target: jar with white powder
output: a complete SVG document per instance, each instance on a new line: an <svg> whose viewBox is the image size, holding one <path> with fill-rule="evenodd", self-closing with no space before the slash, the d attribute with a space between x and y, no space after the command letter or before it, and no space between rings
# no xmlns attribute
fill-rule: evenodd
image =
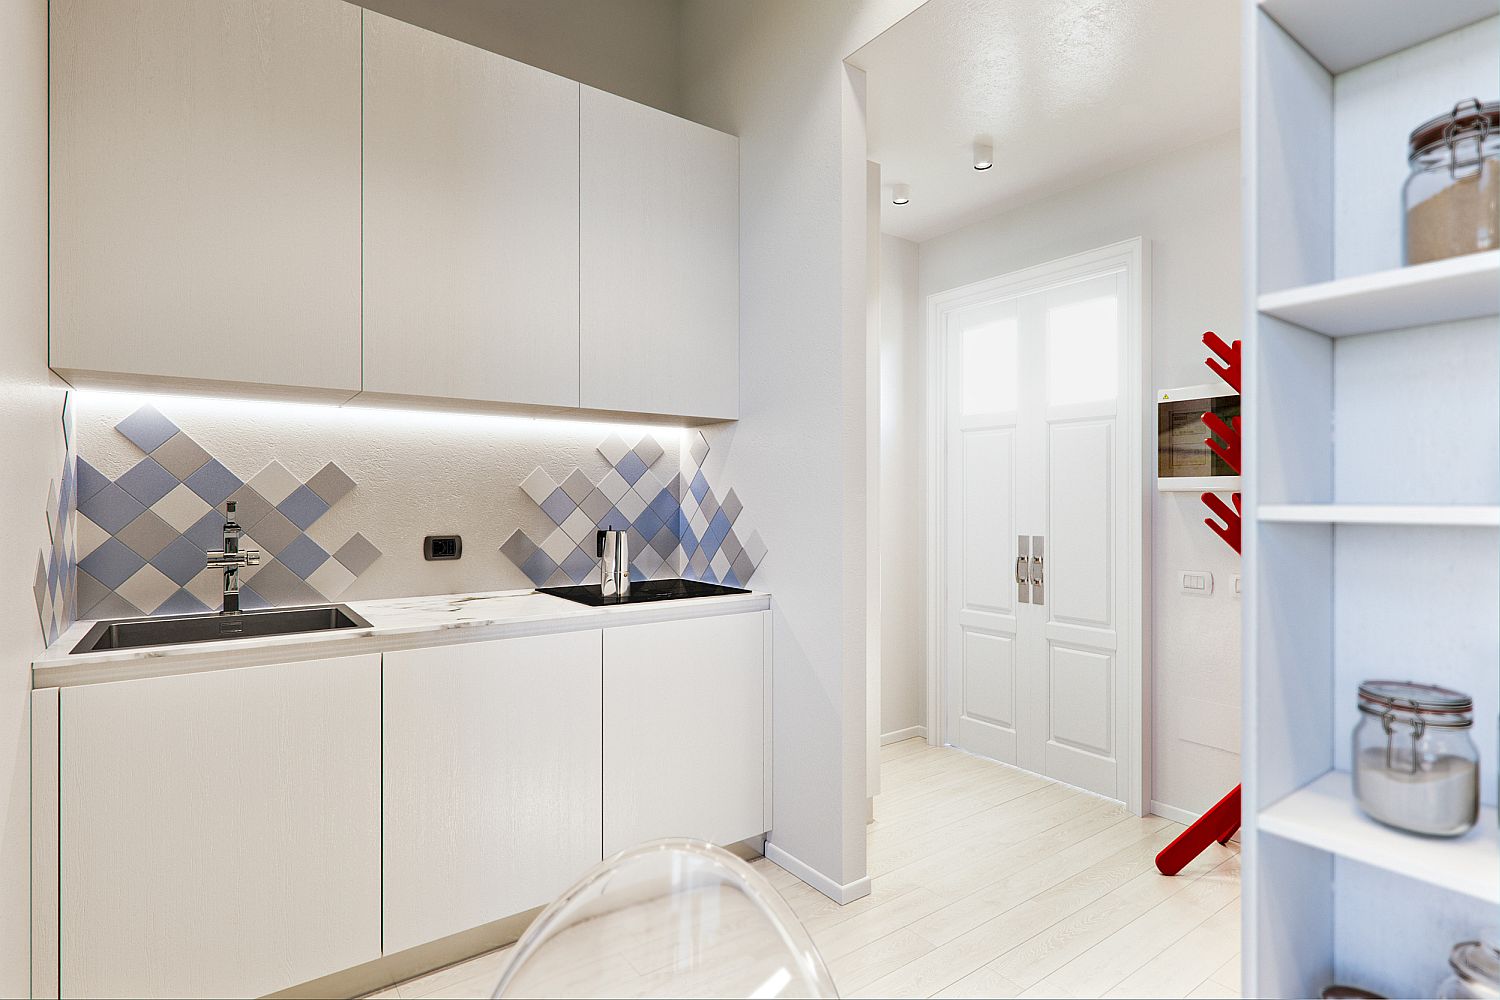
<svg viewBox="0 0 1500 1000"><path fill-rule="evenodd" d="M1460 836L1476 825L1479 813L1479 779L1478 750L1469 733L1473 724L1473 702L1467 695L1440 687L1409 682L1367 681L1359 686L1360 719L1353 733L1353 782L1355 798L1364 812L1382 823L1415 833L1437 836Z"/></svg>

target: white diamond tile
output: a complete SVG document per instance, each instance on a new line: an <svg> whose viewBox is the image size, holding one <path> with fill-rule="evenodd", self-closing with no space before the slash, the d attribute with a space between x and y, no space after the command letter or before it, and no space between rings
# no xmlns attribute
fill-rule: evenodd
<svg viewBox="0 0 1500 1000"><path fill-rule="evenodd" d="M593 490L595 486L586 474L580 468L575 468L564 480L561 485L565 492L577 504L581 504Z"/></svg>
<svg viewBox="0 0 1500 1000"><path fill-rule="evenodd" d="M300 481L288 470L278 462L273 460L249 481L249 485L273 506L277 506L301 485Z"/></svg>
<svg viewBox="0 0 1500 1000"><path fill-rule="evenodd" d="M559 568L547 580L544 585L548 587L560 587L573 585L573 582L564 571Z"/></svg>
<svg viewBox="0 0 1500 1000"><path fill-rule="evenodd" d="M109 533L86 516L79 513L76 522L76 554L80 560L92 553L97 548L111 537Z"/></svg>
<svg viewBox="0 0 1500 1000"><path fill-rule="evenodd" d="M597 488L614 503L626 492L631 488L629 483L616 470L612 469L604 476Z"/></svg>
<svg viewBox="0 0 1500 1000"><path fill-rule="evenodd" d="M557 487L556 483L542 468L538 467L522 482L522 488L533 501L540 506L551 494Z"/></svg>
<svg viewBox="0 0 1500 1000"><path fill-rule="evenodd" d="M680 577L681 573L674 560L671 562L665 562L652 573L649 574L651 579L675 579Z"/></svg>
<svg viewBox="0 0 1500 1000"><path fill-rule="evenodd" d="M560 563L578 544L561 528L557 528L539 545L545 553L555 561Z"/></svg>
<svg viewBox="0 0 1500 1000"><path fill-rule="evenodd" d="M634 449L636 454L647 467L653 466L664 454L664 450L653 435L649 433L643 436Z"/></svg>
<svg viewBox="0 0 1500 1000"><path fill-rule="evenodd" d="M644 550L636 554L633 561L638 569L649 577L654 572L662 565L663 560L653 547L647 546Z"/></svg>
<svg viewBox="0 0 1500 1000"><path fill-rule="evenodd" d="M116 592L137 607L149 614L153 612L169 597L177 590L177 584L153 566L146 564L117 588Z"/></svg>
<svg viewBox="0 0 1500 1000"><path fill-rule="evenodd" d="M696 536L701 539L708 529L708 519L700 508L694 512L689 518L689 522Z"/></svg>
<svg viewBox="0 0 1500 1000"><path fill-rule="evenodd" d="M331 600L339 597L356 579L355 575L335 559L329 558L307 578L307 582L325 597Z"/></svg>
<svg viewBox="0 0 1500 1000"><path fill-rule="evenodd" d="M575 510L565 519L560 527L575 543L581 543L596 531L595 522L581 508Z"/></svg>
<svg viewBox="0 0 1500 1000"><path fill-rule="evenodd" d="M180 533L184 533L211 510L210 506L190 488L184 484L180 484L151 506L151 510Z"/></svg>
<svg viewBox="0 0 1500 1000"><path fill-rule="evenodd" d="M767 548L758 531L753 531L744 545L744 552L748 557L753 565L758 566L767 553Z"/></svg>
<svg viewBox="0 0 1500 1000"><path fill-rule="evenodd" d="M634 522L647 507L647 502L634 490L628 490L614 505L628 521Z"/></svg>
<svg viewBox="0 0 1500 1000"><path fill-rule="evenodd" d="M699 512L699 506L696 500L690 492L685 490L682 498L680 502L680 506L683 516L689 519Z"/></svg>
<svg viewBox="0 0 1500 1000"><path fill-rule="evenodd" d="M712 559L709 564L716 578L722 580L731 567L731 561L721 549L715 555Z"/></svg>
<svg viewBox="0 0 1500 1000"><path fill-rule="evenodd" d="M664 485L660 478L648 470L642 476L633 487L650 501L654 499L662 489Z"/></svg>
<svg viewBox="0 0 1500 1000"><path fill-rule="evenodd" d="M222 596L223 578L220 570L206 568L187 583L185 589L212 610L219 610L222 605Z"/></svg>
<svg viewBox="0 0 1500 1000"><path fill-rule="evenodd" d="M616 466L630 449L623 439L617 433L612 433L597 447L600 454L604 456L611 466Z"/></svg>
<svg viewBox="0 0 1500 1000"><path fill-rule="evenodd" d="M693 430L688 433L688 453L691 458L693 467L701 466L710 450L708 443L701 431Z"/></svg>

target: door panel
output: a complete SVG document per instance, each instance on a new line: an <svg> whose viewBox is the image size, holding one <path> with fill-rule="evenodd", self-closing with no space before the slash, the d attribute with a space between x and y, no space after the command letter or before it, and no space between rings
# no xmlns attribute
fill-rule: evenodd
<svg viewBox="0 0 1500 1000"><path fill-rule="evenodd" d="M1014 614L1015 594L1009 569L1009 546L1013 544L1015 517L1015 432L1013 428L988 429L963 433L963 472L965 544L963 548L963 605L965 610Z"/></svg>
<svg viewBox="0 0 1500 1000"><path fill-rule="evenodd" d="M966 629L963 642L964 658L964 717L1013 730L1015 704L1014 691L1015 642L1013 637Z"/></svg>
<svg viewBox="0 0 1500 1000"><path fill-rule="evenodd" d="M1114 420L1050 425L1047 457L1049 506L1048 589L1050 620L1099 627L1111 627L1114 622L1113 570L1114 566L1113 508L1115 471L1113 458Z"/></svg>
<svg viewBox="0 0 1500 1000"><path fill-rule="evenodd" d="M1050 718L1050 741L1065 746L1109 756L1113 754L1113 712L1112 655L1050 643L1050 676L1052 696Z"/></svg>

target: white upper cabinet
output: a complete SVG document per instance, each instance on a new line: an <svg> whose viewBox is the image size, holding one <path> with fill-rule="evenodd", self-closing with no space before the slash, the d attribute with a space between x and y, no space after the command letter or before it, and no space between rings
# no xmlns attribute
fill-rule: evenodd
<svg viewBox="0 0 1500 1000"><path fill-rule="evenodd" d="M244 0L232 3L197 0L54 0L51 4L50 365L75 384L125 384L149 388L192 388L204 383L237 384L257 394L343 400L360 389L360 9L337 0Z"/></svg>
<svg viewBox="0 0 1500 1000"><path fill-rule="evenodd" d="M364 387L366 394L571 408L579 406L579 84L443 36L367 11L364 16Z"/></svg>
<svg viewBox="0 0 1500 1000"><path fill-rule="evenodd" d="M735 419L738 408L738 140L734 137L585 86L581 101L581 404L586 408L623 412L662 413L702 420Z"/></svg>

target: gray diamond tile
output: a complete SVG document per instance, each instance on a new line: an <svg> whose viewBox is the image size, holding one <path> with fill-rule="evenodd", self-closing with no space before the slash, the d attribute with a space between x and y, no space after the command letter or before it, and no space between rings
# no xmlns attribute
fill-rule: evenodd
<svg viewBox="0 0 1500 1000"><path fill-rule="evenodd" d="M110 589L89 574L80 570L77 574L77 614L79 618L89 617L94 607L111 593Z"/></svg>
<svg viewBox="0 0 1500 1000"><path fill-rule="evenodd" d="M522 571L535 586L542 586L557 570L557 564L546 552L539 548L521 566Z"/></svg>
<svg viewBox="0 0 1500 1000"><path fill-rule="evenodd" d="M701 578L708 565L708 558L700 547L693 555L689 563L688 571L694 578Z"/></svg>
<svg viewBox="0 0 1500 1000"><path fill-rule="evenodd" d="M123 542L144 559L150 560L168 544L181 537L173 527L152 511L147 510L114 536Z"/></svg>
<svg viewBox="0 0 1500 1000"><path fill-rule="evenodd" d="M743 509L743 505L732 487L721 502L720 507L725 513L732 525L737 520Z"/></svg>
<svg viewBox="0 0 1500 1000"><path fill-rule="evenodd" d="M330 507L349 494L357 485L336 463L329 462L305 484Z"/></svg>
<svg viewBox="0 0 1500 1000"><path fill-rule="evenodd" d="M154 451L178 432L179 428L154 407L148 404L143 406L117 424L116 429L144 452L148 454Z"/></svg>
<svg viewBox="0 0 1500 1000"><path fill-rule="evenodd" d="M154 615L177 615L202 614L210 610L203 602L186 590L180 588L154 610Z"/></svg>
<svg viewBox="0 0 1500 1000"><path fill-rule="evenodd" d="M670 558L672 552L680 542L669 526L662 528L651 540L652 547L665 559Z"/></svg>
<svg viewBox="0 0 1500 1000"><path fill-rule="evenodd" d="M179 431L151 453L151 457L178 480L184 480L208 461L211 456L189 436L184 432Z"/></svg>
<svg viewBox="0 0 1500 1000"><path fill-rule="evenodd" d="M110 484L111 480L81 457L76 459L76 502L81 505L93 497Z"/></svg>
<svg viewBox="0 0 1500 1000"><path fill-rule="evenodd" d="M186 537L180 536L164 547L151 558L151 564L180 586L187 586L197 575L205 570L206 553Z"/></svg>
<svg viewBox="0 0 1500 1000"><path fill-rule="evenodd" d="M142 610L114 591L111 591L99 602L90 609L90 616L97 619L126 618L138 617L143 614Z"/></svg>
<svg viewBox="0 0 1500 1000"><path fill-rule="evenodd" d="M682 476L679 474L674 474L670 481L665 485L665 491L675 500L681 502L685 491Z"/></svg>
<svg viewBox="0 0 1500 1000"><path fill-rule="evenodd" d="M256 525L253 535L255 541L265 548L267 554L278 556L285 547L295 541L301 533L297 526L277 510L272 510Z"/></svg>
<svg viewBox="0 0 1500 1000"><path fill-rule="evenodd" d="M514 564L519 567L527 561L538 548L535 544L522 530L518 529L500 546L500 551Z"/></svg>
<svg viewBox="0 0 1500 1000"><path fill-rule="evenodd" d="M700 503L700 508L705 518L711 521L719 509L719 502L711 488L706 491L704 496Z"/></svg>
<svg viewBox="0 0 1500 1000"><path fill-rule="evenodd" d="M608 497L595 488L584 500L579 506L591 522L597 523L613 509L613 505Z"/></svg>
<svg viewBox="0 0 1500 1000"><path fill-rule="evenodd" d="M575 468L564 481L561 485L563 489L576 503L580 503L594 490L595 486L581 469Z"/></svg>
<svg viewBox="0 0 1500 1000"><path fill-rule="evenodd" d="M701 431L694 430L689 433L690 440L689 451L693 466L698 467L702 465L710 450L708 443Z"/></svg>
<svg viewBox="0 0 1500 1000"><path fill-rule="evenodd" d="M49 592L48 575L46 561L39 553L33 587L35 605L39 616L43 614Z"/></svg>
<svg viewBox="0 0 1500 1000"><path fill-rule="evenodd" d="M732 563L744 549L736 533L731 529L726 535L724 540L720 547L720 551L725 554L726 558Z"/></svg>
<svg viewBox="0 0 1500 1000"><path fill-rule="evenodd" d="M362 575L381 555L380 550L361 533L357 532L333 554L336 559L357 576Z"/></svg>
<svg viewBox="0 0 1500 1000"><path fill-rule="evenodd" d="M583 583L596 569L597 563L594 557L590 556L586 550L581 546L574 549L559 566L574 584Z"/></svg>
<svg viewBox="0 0 1500 1000"><path fill-rule="evenodd" d="M227 499L236 502L235 520L247 531L253 528L273 509L272 505L251 486L247 484L237 489Z"/></svg>
<svg viewBox="0 0 1500 1000"><path fill-rule="evenodd" d="M748 553L742 551L738 556L731 561L731 567L732 571L742 586L746 586L754 572L756 567L749 557Z"/></svg>
<svg viewBox="0 0 1500 1000"><path fill-rule="evenodd" d="M80 505L79 510L92 521L112 534L120 530L145 511L145 505L124 491L119 485L112 483L102 489L87 501Z"/></svg>
<svg viewBox="0 0 1500 1000"><path fill-rule="evenodd" d="M636 446L634 450L639 459L648 467L652 466L664 455L664 450L653 435L647 434Z"/></svg>
<svg viewBox="0 0 1500 1000"><path fill-rule="evenodd" d="M321 595L290 569L274 559L256 574L253 580L253 590L273 606L289 606L321 603Z"/></svg>
<svg viewBox="0 0 1500 1000"><path fill-rule="evenodd" d="M265 610L274 606L251 587L243 585L240 592L240 603L242 610L250 611L257 610Z"/></svg>

